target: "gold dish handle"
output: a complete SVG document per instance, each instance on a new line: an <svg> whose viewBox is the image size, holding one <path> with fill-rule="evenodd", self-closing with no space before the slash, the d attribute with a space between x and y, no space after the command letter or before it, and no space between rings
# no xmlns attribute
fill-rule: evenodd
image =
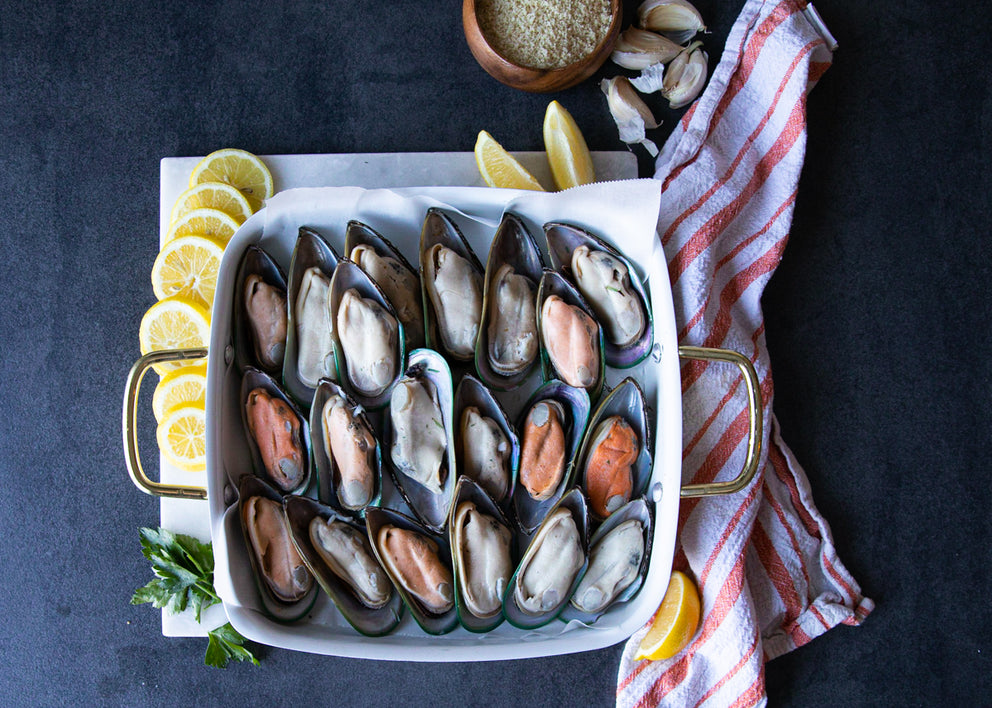
<svg viewBox="0 0 992 708"><path fill-rule="evenodd" d="M137 428L137 402L141 381L148 368L157 363L201 359L207 356L207 348L194 348L151 352L141 357L130 370L126 383L123 407L123 418L122 425L125 460L130 477L139 490L154 496L203 500L207 499L207 492L206 488L178 485L168 485L150 480L143 471L138 451Z"/></svg>
<svg viewBox="0 0 992 708"><path fill-rule="evenodd" d="M736 492L747 486L757 471L761 448L762 426L762 400L757 373L748 358L737 352L725 349L688 346L679 346L679 354L680 358L726 362L736 364L743 374L746 386L750 424L747 456L743 469L735 479L724 482L703 483L686 485L681 488L681 498L701 497L728 494Z"/></svg>

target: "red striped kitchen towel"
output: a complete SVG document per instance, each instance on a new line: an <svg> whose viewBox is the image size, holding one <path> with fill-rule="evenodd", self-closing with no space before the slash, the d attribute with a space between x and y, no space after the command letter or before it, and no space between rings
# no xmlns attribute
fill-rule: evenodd
<svg viewBox="0 0 992 708"><path fill-rule="evenodd" d="M633 656L646 628L633 635L623 653L618 675L617 706L751 706L765 703L764 662L806 643L839 623L859 625L874 606L836 556L829 527L814 506L807 478L781 437L772 411L773 387L759 299L785 248L805 149L806 94L830 65L832 40L813 10L799 0L748 0L728 37L725 51L703 95L683 118L658 157L656 178L663 181L659 231L668 261L681 343L734 349L751 357L760 379L764 403L764 436L759 471L748 488L729 496L681 501L675 568L687 570L700 587L702 602L701 628L689 646L671 660L634 662ZM743 466L748 430L746 400L736 368L725 364L692 362L682 366L684 406L683 481L700 482L732 479Z"/></svg>

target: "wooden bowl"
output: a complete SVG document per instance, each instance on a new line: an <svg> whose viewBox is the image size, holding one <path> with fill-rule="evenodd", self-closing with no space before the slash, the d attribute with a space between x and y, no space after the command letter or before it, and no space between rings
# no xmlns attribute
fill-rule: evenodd
<svg viewBox="0 0 992 708"><path fill-rule="evenodd" d="M463 0L463 22L465 35L472 54L484 70L497 80L511 87L534 93L543 93L561 90L572 87L595 73L611 54L620 30L622 15L621 0L610 0L611 21L606 36L593 51L578 61L558 69L540 69L524 66L508 61L491 46L481 30L476 13L476 0Z"/></svg>

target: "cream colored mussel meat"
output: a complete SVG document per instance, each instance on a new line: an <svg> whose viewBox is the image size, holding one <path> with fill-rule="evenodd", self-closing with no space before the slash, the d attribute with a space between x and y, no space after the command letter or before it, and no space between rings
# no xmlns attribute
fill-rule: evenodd
<svg viewBox="0 0 992 708"><path fill-rule="evenodd" d="M559 507L544 523L537 537L532 542L518 572L514 593L515 602L521 610L535 615L551 610L564 601L570 588L585 560L577 526L571 512L567 508Z"/></svg>
<svg viewBox="0 0 992 708"><path fill-rule="evenodd" d="M494 518L479 511L474 503L467 501L458 506L453 521L455 528L455 546L453 550L458 560L460 593L465 606L476 617L484 618L493 617L501 611L503 594L513 570L510 553L512 535L509 529Z"/></svg>
<svg viewBox="0 0 992 708"><path fill-rule="evenodd" d="M415 345L419 346L424 338L424 324L420 296L420 285L416 275L393 257L382 255L370 245L360 244L352 249L350 258L369 274L379 286L397 313L399 319L403 326L408 349Z"/></svg>
<svg viewBox="0 0 992 708"><path fill-rule="evenodd" d="M590 561L587 571L580 582L571 602L579 610L590 613L597 613L603 610L637 578L644 553L644 536L642 523L634 518L620 524L599 541L590 553Z"/></svg>
<svg viewBox="0 0 992 708"><path fill-rule="evenodd" d="M423 485L436 494L440 494L447 469L443 466L446 447L446 434L434 384L423 378L402 378L393 390L389 413L393 431L393 440L390 454L394 465L403 473Z"/></svg>
<svg viewBox="0 0 992 708"><path fill-rule="evenodd" d="M336 319L337 335L344 351L348 379L354 388L363 395L373 397L382 394L392 382L397 372L399 363L396 359L398 329L396 319L375 300L362 297L356 289L350 287L341 298Z"/></svg>
<svg viewBox="0 0 992 708"><path fill-rule="evenodd" d="M462 413L460 424L460 435L464 468L461 472L477 482L495 501L501 501L509 491L510 477L509 467L511 451L510 442L494 420L481 414L476 406L467 406Z"/></svg>
<svg viewBox="0 0 992 708"><path fill-rule="evenodd" d="M472 358L482 312L482 297L483 283L481 275L468 260L451 249L440 244L434 244L428 252L424 284L436 315L439 332L443 345L453 357L464 360Z"/></svg>
<svg viewBox="0 0 992 708"><path fill-rule="evenodd" d="M646 320L639 296L631 286L627 266L605 251L593 250L584 245L574 249L571 260L571 266L579 290L595 312L609 340L621 348L635 342L644 331Z"/></svg>
<svg viewBox="0 0 992 708"><path fill-rule="evenodd" d="M311 267L304 272L300 285L294 310L294 315L297 339L297 374L301 382L314 389L321 378L334 378L336 371L333 357L332 326L327 307L327 301L330 279L317 267Z"/></svg>
<svg viewBox="0 0 992 708"><path fill-rule="evenodd" d="M377 609L388 603L392 594L392 586L384 571L375 560L367 536L356 529L341 521L314 517L309 526L310 541L316 551L332 572L349 585L360 602L367 607Z"/></svg>
<svg viewBox="0 0 992 708"><path fill-rule="evenodd" d="M322 409L322 429L324 444L338 471L336 490L338 500L345 509L360 510L369 504L374 493L375 480L376 440L364 422L340 395L330 396Z"/></svg>
<svg viewBox="0 0 992 708"><path fill-rule="evenodd" d="M500 374L511 375L525 370L537 355L539 342L537 333L536 314L536 286L527 276L516 273L511 265L505 263L498 270L491 286L488 335L489 341L489 358L492 368Z"/></svg>

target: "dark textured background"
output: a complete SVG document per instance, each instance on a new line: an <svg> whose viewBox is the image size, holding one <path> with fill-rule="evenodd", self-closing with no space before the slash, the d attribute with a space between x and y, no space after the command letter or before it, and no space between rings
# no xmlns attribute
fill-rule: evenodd
<svg viewBox="0 0 992 708"><path fill-rule="evenodd" d="M620 647L559 658L488 664L403 664L335 659L262 648L263 666L236 665L223 672L202 666L203 639L163 639L157 610L127 604L132 590L150 579L135 530L158 519L158 504L127 482L120 447L120 403L125 373L137 355L140 316L154 300L148 277L157 246L159 159L237 146L259 154L471 150L478 129L486 128L512 150L542 150L540 123L548 100L556 97L573 113L593 149L620 149L596 81L550 97L527 95L499 85L480 70L464 45L458 2L262 2L136 3L102 2L0 2L0 398L0 700L1 704L217 704L610 705ZM990 584L989 361L989 131L992 127L986 7L980 2L822 0L818 8L842 46L809 102L809 146L789 247L764 299L776 387L774 404L786 438L809 474L818 505L832 525L839 553L878 607L861 628L840 627L766 667L771 705L988 705L992 700ZM714 32L705 39L714 64L741 1L699 0Z"/></svg>

